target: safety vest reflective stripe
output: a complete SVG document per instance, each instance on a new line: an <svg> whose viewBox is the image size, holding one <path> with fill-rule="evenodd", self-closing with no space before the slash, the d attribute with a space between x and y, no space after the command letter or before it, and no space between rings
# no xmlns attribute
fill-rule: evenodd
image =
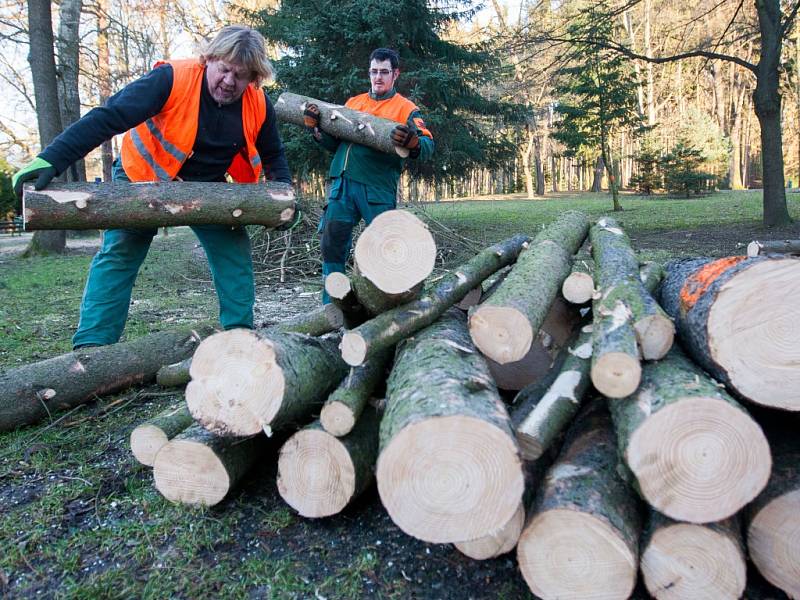
<svg viewBox="0 0 800 600"><path fill-rule="evenodd" d="M159 141L163 148L175 158L178 162L182 163L187 159L187 154L183 152L163 137L162 133L155 124L152 119L147 119L145 123L148 129L155 138Z"/></svg>
<svg viewBox="0 0 800 600"><path fill-rule="evenodd" d="M142 158L151 168L159 180L164 181L169 181L173 178L156 162L154 158L147 149L138 132L134 127L129 132L135 148Z"/></svg>

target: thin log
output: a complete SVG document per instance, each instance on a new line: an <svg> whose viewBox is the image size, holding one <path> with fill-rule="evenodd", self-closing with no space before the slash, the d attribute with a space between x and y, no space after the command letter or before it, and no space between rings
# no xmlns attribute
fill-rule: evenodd
<svg viewBox="0 0 800 600"><path fill-rule="evenodd" d="M342 313L345 329L351 329L356 327L366 321L369 317L367 310L359 301L355 294L350 277L343 273L335 272L326 276L324 284L326 291L331 299L332 303L339 308Z"/></svg>
<svg viewBox="0 0 800 600"><path fill-rule="evenodd" d="M356 297L360 305L362 305L370 316L376 316L400 305L416 300L419 296L422 289L422 282L419 282L409 289L403 292L395 294L385 293L376 286L367 278L356 271L350 274L350 280Z"/></svg>
<svg viewBox="0 0 800 600"><path fill-rule="evenodd" d="M163 365L177 362L191 355L202 339L215 330L208 323L193 326L153 333L131 341L104 346L81 349L42 361L6 370L0 374L0 431L7 431L48 418L58 411L76 406L129 387L154 381L157 372Z"/></svg>
<svg viewBox="0 0 800 600"><path fill-rule="evenodd" d="M578 305L584 305L591 301L595 290L593 273L594 269L594 264L590 254L577 254L573 260L570 274L565 279L561 288L562 296L569 302Z"/></svg>
<svg viewBox="0 0 800 600"><path fill-rule="evenodd" d="M92 183L80 182L76 183L54 183L39 191L26 186L23 196L23 214L26 230L65 229L151 228L187 225L216 224L235 226L253 224L273 228L294 219L295 197L292 187L286 183L271 182L246 185L222 182Z"/></svg>
<svg viewBox="0 0 800 600"><path fill-rule="evenodd" d="M130 434L130 444L133 455L143 465L152 467L157 453L166 443L192 425L194 421L184 403L179 406L171 408L161 413L152 419L139 425Z"/></svg>
<svg viewBox="0 0 800 600"><path fill-rule="evenodd" d="M190 357L181 361L161 367L156 374L156 380L157 384L163 387L181 387L186 385L190 379L189 371L192 359Z"/></svg>
<svg viewBox="0 0 800 600"><path fill-rule="evenodd" d="M751 258L759 255L776 254L800 254L800 240L790 240L761 241L751 241L747 246L747 256Z"/></svg>

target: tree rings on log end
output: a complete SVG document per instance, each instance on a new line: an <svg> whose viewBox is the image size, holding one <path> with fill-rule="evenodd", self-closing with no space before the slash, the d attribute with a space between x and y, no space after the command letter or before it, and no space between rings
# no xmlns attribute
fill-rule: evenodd
<svg viewBox="0 0 800 600"><path fill-rule="evenodd" d="M264 427L268 426L279 409L284 394L285 380L281 367L277 364L275 349L272 343L248 329L234 329L215 334L205 339L198 347L194 355L190 369L191 380L186 389L187 405L192 416L208 430L223 436L248 436L262 432Z"/></svg>
<svg viewBox="0 0 800 600"><path fill-rule="evenodd" d="M591 274L579 272L575 272L566 277L562 285L562 295L569 303L581 305L587 303L592 299L594 292L594 281Z"/></svg>
<svg viewBox="0 0 800 600"><path fill-rule="evenodd" d="M643 359L648 360L658 360L664 357L672 347L675 335L675 327L673 322L666 314L658 313L659 314L650 315L639 320L634 323L634 327Z"/></svg>
<svg viewBox="0 0 800 600"><path fill-rule="evenodd" d="M698 523L706 523L729 518L757 496L767 483L772 465L769 445L759 425L743 410L723 400L704 396L682 398L651 415L632 434L626 450L626 460L637 479L642 495L656 510L676 520Z"/></svg>
<svg viewBox="0 0 800 600"><path fill-rule="evenodd" d="M708 344L713 360L726 371L734 388L745 397L759 404L787 410L800 411L800 334L800 304L796 301L800 294L800 259L787 257L761 261L738 273L722 285L709 312L707 324Z"/></svg>
<svg viewBox="0 0 800 600"><path fill-rule="evenodd" d="M343 403L338 401L326 403L323 407L320 416L320 421L325 431L335 436L340 437L348 434L354 427L356 420L350 407Z"/></svg>
<svg viewBox="0 0 800 600"><path fill-rule="evenodd" d="M359 272L383 292L391 294L398 294L409 290L422 281L433 271L436 255L436 246L432 236L426 225L410 212L403 210L391 210L378 215L359 237L355 247L354 256Z"/></svg>
<svg viewBox="0 0 800 600"><path fill-rule="evenodd" d="M355 488L355 469L351 458L344 446L337 438L324 431L317 429L306 429L294 434L283 446L279 454L277 486L281 497L302 516L312 518L324 517L336 514L345 508L353 496Z"/></svg>
<svg viewBox="0 0 800 600"><path fill-rule="evenodd" d="M638 562L636 557L618 532L605 521L590 514L567 509L553 509L537 514L521 534L517 549L518 564L525 580L533 593L544 599L564 598L625 599L629 597L636 583Z"/></svg>
<svg viewBox="0 0 800 600"><path fill-rule="evenodd" d="M229 475L225 467L213 450L202 443L183 439L174 439L163 446L156 456L153 468L155 486L168 501L186 504L212 506L222 501L230 489L231 483Z"/></svg>
<svg viewBox="0 0 800 600"><path fill-rule="evenodd" d="M529 351L533 338L533 332L528 318L518 310L509 306L480 305L470 316L469 323L470 334L475 344L483 354L500 364L504 364L521 360Z"/></svg>
<svg viewBox="0 0 800 600"><path fill-rule="evenodd" d="M633 393L638 387L641 380L641 365L639 359L622 352L607 352L594 360L591 370L591 379L594 386L600 393L609 398L624 398Z"/></svg>
<svg viewBox="0 0 800 600"><path fill-rule="evenodd" d="M152 467L157 453L169 440L161 428L148 424L138 425L131 433L130 438L130 444L133 455L143 465Z"/></svg>
<svg viewBox="0 0 800 600"><path fill-rule="evenodd" d="M324 284L325 290L331 298L344 299L349 294L352 288L350 280L344 273L334 272L326 276Z"/></svg>
<svg viewBox="0 0 800 600"><path fill-rule="evenodd" d="M475 560L487 560L509 552L516 546L524 525L525 517L524 506L521 502L510 521L497 532L488 536L474 540L453 544L461 553Z"/></svg>
<svg viewBox="0 0 800 600"><path fill-rule="evenodd" d="M800 490L795 490L777 497L765 505L754 517L750 523L747 533L747 546L751 558L761 574L771 583L785 592L792 598L800 598L800 540Z"/></svg>
<svg viewBox="0 0 800 600"><path fill-rule="evenodd" d="M348 331L343 335L340 348L343 360L350 366L359 366L365 362L367 353L367 343L361 335L352 331Z"/></svg>
<svg viewBox="0 0 800 600"><path fill-rule="evenodd" d="M461 415L429 418L408 425L393 437L380 454L376 473L380 497L392 520L407 534L430 543L450 543L467 541L491 535L508 523L521 502L524 485L523 469L514 440L508 433L482 419Z"/></svg>
<svg viewBox="0 0 800 600"><path fill-rule="evenodd" d="M641 558L641 569L647 589L657 600L733 600L742 597L746 583L746 567L745 558L737 541L709 527L685 523L680 523L661 528L654 533Z"/></svg>

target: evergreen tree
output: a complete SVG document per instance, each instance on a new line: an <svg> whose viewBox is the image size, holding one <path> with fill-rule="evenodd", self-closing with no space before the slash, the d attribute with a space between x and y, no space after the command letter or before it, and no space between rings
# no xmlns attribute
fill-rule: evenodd
<svg viewBox="0 0 800 600"><path fill-rule="evenodd" d="M701 170L704 159L702 152L692 146L685 140L679 140L673 150L662 159L665 187L670 194L679 194L688 198L693 194L699 194L704 190L712 176Z"/></svg>
<svg viewBox="0 0 800 600"><path fill-rule="evenodd" d="M651 139L644 139L638 152L633 157L637 167L637 173L631 178L630 183L640 194L649 195L662 186L662 175L660 170L661 162L661 153Z"/></svg>
<svg viewBox="0 0 800 600"><path fill-rule="evenodd" d="M347 98L369 90L368 62L371 51L379 47L393 48L399 52L401 61L398 91L418 104L437 145L433 160L427 163L407 162L410 169L427 178L463 175L476 167L495 167L503 164L514 157L515 147L502 133L501 121L516 118L516 106L488 97L484 92L500 74L500 61L486 47L460 45L444 40L441 35L452 24L473 14L472 2L456 1L445 6L423 0L408 0L404 2L385 2L378 0L284 0L278 9L251 14L261 33L281 50L282 57L275 62L279 82L274 98L282 91L289 91L336 103L344 103ZM294 126L283 126L282 132L290 166L298 175L326 170L331 156L313 143L307 133Z"/></svg>

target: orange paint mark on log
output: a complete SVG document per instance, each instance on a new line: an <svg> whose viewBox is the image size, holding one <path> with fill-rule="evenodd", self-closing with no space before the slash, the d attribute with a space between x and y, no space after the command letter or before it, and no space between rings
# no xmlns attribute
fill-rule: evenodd
<svg viewBox="0 0 800 600"><path fill-rule="evenodd" d="M680 303L681 309L684 314L690 310L714 282L724 273L730 268L747 259L746 255L745 256L729 257L710 262L705 265L688 277L681 289L680 294Z"/></svg>

